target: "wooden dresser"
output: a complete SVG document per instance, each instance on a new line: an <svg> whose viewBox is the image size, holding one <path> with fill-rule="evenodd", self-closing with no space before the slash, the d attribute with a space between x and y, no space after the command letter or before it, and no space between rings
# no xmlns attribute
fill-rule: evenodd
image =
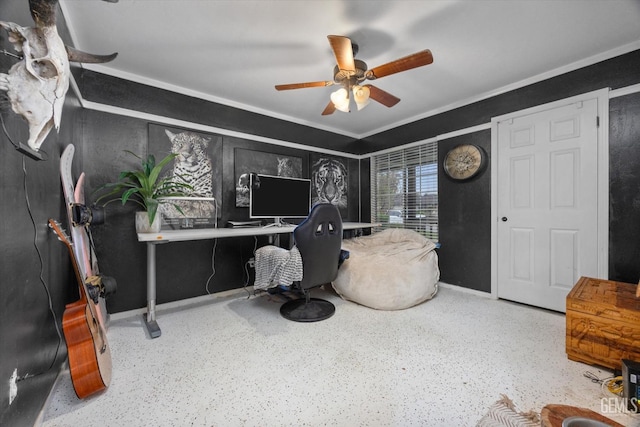
<svg viewBox="0 0 640 427"><path fill-rule="evenodd" d="M636 297L636 284L581 277L567 297L566 304L566 351L569 359L593 365L598 365L613 369L621 370L621 358L640 361L640 298Z"/></svg>

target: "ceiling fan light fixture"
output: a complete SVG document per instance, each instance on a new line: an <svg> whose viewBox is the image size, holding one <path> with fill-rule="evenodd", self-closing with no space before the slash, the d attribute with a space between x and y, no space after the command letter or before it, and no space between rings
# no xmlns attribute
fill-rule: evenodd
<svg viewBox="0 0 640 427"><path fill-rule="evenodd" d="M349 112L349 96L348 91L344 88L340 88L340 89L332 93L330 98L336 109L343 112Z"/></svg>
<svg viewBox="0 0 640 427"><path fill-rule="evenodd" d="M345 112L350 112L350 98L352 95L358 111L367 106L371 99L389 108L395 106L401 99L371 84L359 85L366 80L372 80L420 67L433 63L433 56L429 48L370 69L365 62L355 58L358 48L348 37L335 35L327 36L336 61L333 71L333 81L321 81L276 85L275 89L279 91L294 89L331 86L335 84L342 88L331 94L330 101L322 112L323 116L331 115L337 110Z"/></svg>
<svg viewBox="0 0 640 427"><path fill-rule="evenodd" d="M366 107L369 103L370 91L369 87L356 85L352 88L354 96L354 100L356 103L358 111Z"/></svg>

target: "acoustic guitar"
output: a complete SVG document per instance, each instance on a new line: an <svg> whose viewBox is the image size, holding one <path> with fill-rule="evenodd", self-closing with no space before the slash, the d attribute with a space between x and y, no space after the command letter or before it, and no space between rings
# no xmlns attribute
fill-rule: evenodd
<svg viewBox="0 0 640 427"><path fill-rule="evenodd" d="M49 226L57 236L67 247L71 258L79 289L79 300L66 305L62 320L63 331L67 345L70 372L73 386L77 396L81 399L103 390L109 386L111 378L112 368L111 356L104 326L99 322L94 301L88 298L86 290L72 244L68 236L57 221L49 218Z"/></svg>

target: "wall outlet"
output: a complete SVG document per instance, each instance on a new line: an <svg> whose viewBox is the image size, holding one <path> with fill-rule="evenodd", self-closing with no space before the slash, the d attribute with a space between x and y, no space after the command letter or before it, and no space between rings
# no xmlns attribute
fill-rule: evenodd
<svg viewBox="0 0 640 427"><path fill-rule="evenodd" d="M11 404L17 395L17 369L18 368L14 369L13 373L9 381L9 405L12 405Z"/></svg>
<svg viewBox="0 0 640 427"><path fill-rule="evenodd" d="M254 259L253 257L248 260L248 264L250 268L255 268L255 257Z"/></svg>

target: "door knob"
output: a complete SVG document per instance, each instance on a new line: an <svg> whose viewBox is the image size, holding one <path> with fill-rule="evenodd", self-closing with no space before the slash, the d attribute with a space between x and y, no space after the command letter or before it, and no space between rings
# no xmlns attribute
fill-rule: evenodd
<svg viewBox="0 0 640 427"><path fill-rule="evenodd" d="M504 222L505 222L509 219L507 217L503 217L500 219Z"/></svg>

